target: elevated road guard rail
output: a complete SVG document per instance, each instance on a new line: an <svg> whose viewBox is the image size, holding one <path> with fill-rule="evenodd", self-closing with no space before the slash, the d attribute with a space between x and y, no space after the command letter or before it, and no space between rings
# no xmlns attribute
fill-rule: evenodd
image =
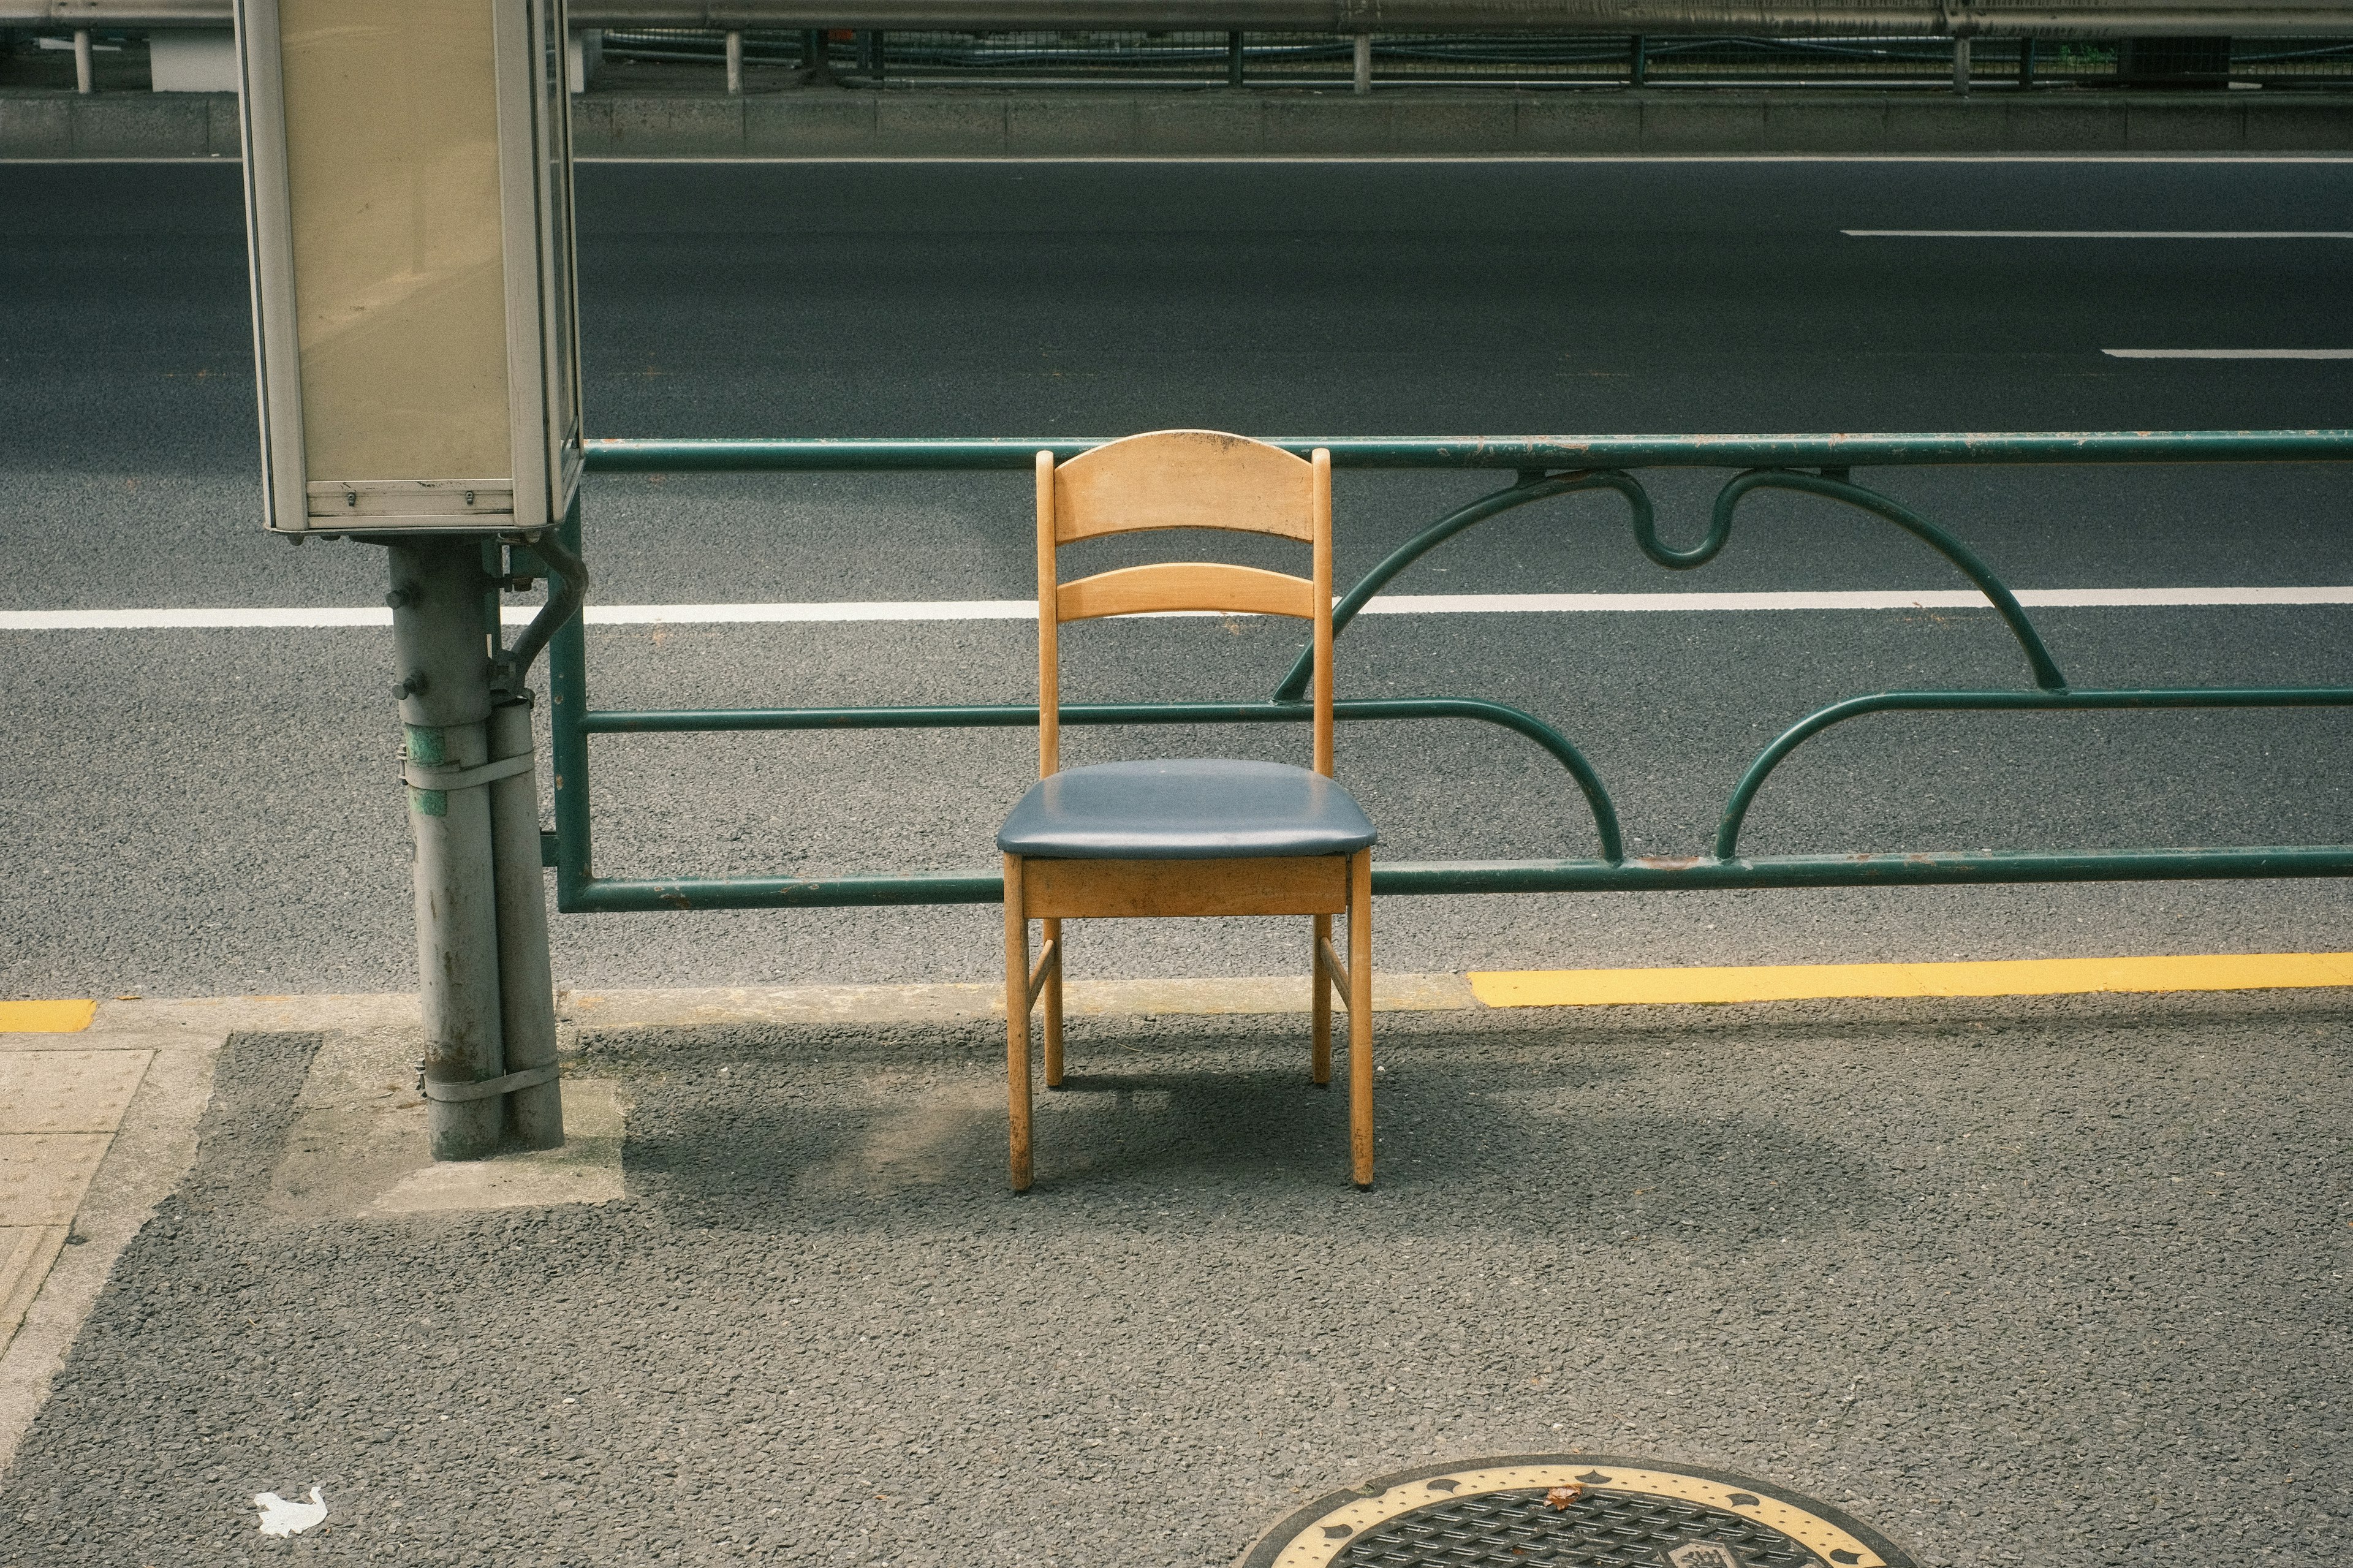
<svg viewBox="0 0 2353 1568"><path fill-rule="evenodd" d="M1452 696L1340 700L1335 713L1344 722L1457 719L1499 725L1543 746L1580 790L1594 820L1597 857L1376 863L1377 895L1786 888L2316 877L2353 875L2353 844L2065 851L1948 851L1747 857L1738 851L1742 826L1761 786L1790 752L1828 728L1876 712L2353 708L2353 688L2074 689L2010 588L1957 537L1888 496L1852 481L1856 468L1987 465L2353 462L2353 429L2260 431L1420 438L1278 437L1274 443L1300 453L1323 446L1339 468L1508 470L1513 481L1436 521L1377 564L1340 600L1334 617L1338 636L1366 604L1431 549L1495 516L1558 495L1607 489L1624 503L1637 548L1660 567L1680 571L1704 566L1725 546L1743 500L1763 490L1792 491L1859 509L1914 535L1985 595L2020 648L2031 682L2016 689L1888 691L1858 695L1802 718L1757 756L1732 790L1710 852L1677 858L1628 857L1608 789L1573 742L1535 714L1481 698ZM549 651L555 829L542 844L565 912L997 902L999 872L617 879L595 875L590 829L590 735L1035 726L1035 705L605 711L590 708L585 630L575 616L556 631ZM1068 458L1110 437L1033 439L803 440L599 440L587 443L587 468L601 473L1029 471L1040 448ZM1306 722L1303 656L1265 702L1070 704L1060 710L1064 725ZM1660 539L1654 506L1635 470L1674 467L1737 469L1718 492L1702 541L1680 549ZM562 531L565 556L581 552L577 508Z"/></svg>
<svg viewBox="0 0 2353 1568"><path fill-rule="evenodd" d="M2353 30L2345 0L578 0L566 10L575 27L974 29L1097 28L1297 30L1340 34L1451 31L1796 37L1913 36L2094 37L2333 35ZM231 0L0 0L0 27L38 29L227 27Z"/></svg>

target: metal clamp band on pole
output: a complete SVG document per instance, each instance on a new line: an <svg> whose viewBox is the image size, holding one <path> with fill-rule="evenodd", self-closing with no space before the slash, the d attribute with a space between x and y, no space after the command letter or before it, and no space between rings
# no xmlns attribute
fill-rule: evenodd
<svg viewBox="0 0 2353 1568"><path fill-rule="evenodd" d="M485 786L493 782L530 771L533 764L533 757L528 753L467 768L431 768L405 763L402 777L410 787L421 790L451 791Z"/></svg>
<svg viewBox="0 0 2353 1568"><path fill-rule="evenodd" d="M554 1081L560 1074L559 1065L550 1064L509 1073L497 1078L470 1082L441 1082L427 1079L421 1080L422 1090L428 1099L447 1102L480 1100Z"/></svg>

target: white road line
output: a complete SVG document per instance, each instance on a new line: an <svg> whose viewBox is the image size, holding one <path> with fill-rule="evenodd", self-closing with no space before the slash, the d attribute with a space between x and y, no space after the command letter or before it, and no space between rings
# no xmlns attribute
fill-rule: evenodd
<svg viewBox="0 0 2353 1568"><path fill-rule="evenodd" d="M1242 163L1330 164L1409 163L1745 163L2160 164L2333 165L2353 163L2353 156L2342 154L2176 153L2098 153L2072 154L1893 153L1605 153L1210 154L1007 154L931 155L850 154L839 155L612 154L575 153L575 163L623 164L712 163L769 164L930 164L1221 163ZM208 163L236 168L242 160L225 154L157 155L0 157L0 167L21 165Z"/></svg>
<svg viewBox="0 0 2353 1568"><path fill-rule="evenodd" d="M1929 229L1841 229L1844 236L1862 237L1966 238L1983 239L2172 240L2242 240L2353 239L2353 231L2223 231L2092 230L2072 231Z"/></svg>
<svg viewBox="0 0 2353 1568"><path fill-rule="evenodd" d="M2129 360L2216 360L2237 361L2260 360L2353 360L2353 349L2103 349L2103 355Z"/></svg>
<svg viewBox="0 0 2353 1568"><path fill-rule="evenodd" d="M592 625L812 623L828 622L1034 620L1039 613L1036 599L960 601L845 602L587 606L584 619Z"/></svg>
<svg viewBox="0 0 2353 1568"><path fill-rule="evenodd" d="M2346 154L2179 154L2114 153L2068 154L1876 153L1425 153L1034 154L894 155L891 154L778 155L575 153L575 163L631 163L859 164L1008 164L1231 163L1340 164L1365 163L1936 163L1978 164L2041 163L2069 164L2343 164L2353 161ZM18 161L71 163L91 160L59 158ZM122 161L203 161L195 158Z"/></svg>
<svg viewBox="0 0 2353 1568"><path fill-rule="evenodd" d="M140 608L57 611L0 611L0 629L164 629L348 627L391 626L393 616L388 608L305 607L301 608Z"/></svg>
<svg viewBox="0 0 2353 1568"><path fill-rule="evenodd" d="M1367 615L1570 614L1576 613L1859 611L1986 608L1986 601L1971 589L1610 594L1383 595L1365 607ZM1034 600L772 603L590 605L585 620L598 626L795 624L860 622L1027 621L1037 614ZM0 630L153 630L390 627L391 611L369 607L270 608L176 608L0 611ZM2353 605L2353 585L2054 589L2019 589L2017 598L2030 608ZM501 614L508 626L526 625L535 612L530 605L509 605Z"/></svg>
<svg viewBox="0 0 2353 1568"><path fill-rule="evenodd" d="M1415 614L1634 612L1883 611L1918 608L1985 608L1988 602L1974 590L1924 590L1920 591L1829 591L1546 595L1380 595L1366 606L1365 613ZM2104 607L2353 605L2353 586L2147 588L2015 590L2018 600L2028 607Z"/></svg>

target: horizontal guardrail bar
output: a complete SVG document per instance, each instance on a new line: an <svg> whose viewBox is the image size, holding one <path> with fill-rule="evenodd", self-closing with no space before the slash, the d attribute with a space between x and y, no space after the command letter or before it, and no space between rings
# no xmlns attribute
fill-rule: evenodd
<svg viewBox="0 0 2353 1568"><path fill-rule="evenodd" d="M580 733L664 733L982 727L1037 727L1039 710L1028 704L766 710L586 710L577 721ZM1545 748L1576 781L1592 814L1599 845L1605 858L1622 855L1621 830L1607 790L1582 752L1555 728L1524 710L1478 698L1345 699L1333 703L1334 717L1341 721L1472 720L1512 730ZM1258 702L1172 702L1064 705L1058 710L1062 724L1076 726L1307 722L1314 711L1307 702L1280 700Z"/></svg>
<svg viewBox="0 0 2353 1568"><path fill-rule="evenodd" d="M887 906L1002 902L1002 871L990 873L825 878L733 878L637 880L599 878L588 879L572 889L563 907L567 913L610 913L726 910Z"/></svg>
<svg viewBox="0 0 2353 1568"><path fill-rule="evenodd" d="M1335 468L1518 470L1682 467L1847 468L1923 465L2323 462L2353 461L2353 428L2293 430L1879 433L1849 435L1531 436L1408 437L1264 437L1269 443L1303 455L1319 447L1330 450ZM847 439L812 438L681 439L605 438L585 443L586 468L601 473L966 471L1029 470L1039 449L1064 461L1116 437L1042 437L1032 438Z"/></svg>
<svg viewBox="0 0 2353 1568"><path fill-rule="evenodd" d="M2353 845L2314 847L2198 847L2068 853L2035 852L1879 853L1751 858L1727 861L1706 858L1635 858L1618 864L1599 860L1461 861L1375 864L1375 892L1396 894L1677 890L2148 880L2316 878L2353 874Z"/></svg>
<svg viewBox="0 0 2353 1568"><path fill-rule="evenodd" d="M2028 36L2084 37L2330 35L2353 29L2340 0L581 0L566 8L573 26L712 29L852 27L933 30L1094 28L1121 30L1202 28L1358 33L1452 31L1793 37L1894 36ZM227 27L230 0L0 0L0 27Z"/></svg>
<svg viewBox="0 0 2353 1568"><path fill-rule="evenodd" d="M1036 704L818 709L589 710L581 715L580 729L588 733L653 733L924 728L1035 728L1040 714ZM1059 710L1060 723L1076 726L1306 722L1314 712L1308 702L1230 701L1063 705ZM1532 721L1524 711L1482 699L1442 697L1336 700L1335 718L1356 720L1477 718L1516 729Z"/></svg>
<svg viewBox="0 0 2353 1568"><path fill-rule="evenodd" d="M1905 853L1776 857L1732 860L1681 859L1375 862L1372 886L1376 896L1614 891L1624 892L2063 882L2320 878L2353 874L2353 846L2329 847L2213 847L2073 853ZM566 906L571 912L627 912L1001 902L1002 873L823 878L719 878L663 880L590 879L575 890Z"/></svg>

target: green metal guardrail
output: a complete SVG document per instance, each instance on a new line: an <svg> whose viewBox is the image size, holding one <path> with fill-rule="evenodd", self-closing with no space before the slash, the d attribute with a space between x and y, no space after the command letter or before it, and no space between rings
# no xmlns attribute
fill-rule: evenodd
<svg viewBox="0 0 2353 1568"><path fill-rule="evenodd" d="M1375 566L1335 608L1335 636L1386 585L1436 545L1497 515L1556 495L1606 489L1624 500L1637 548L1669 571L1702 567L1726 544L1741 501L1762 489L1793 490L1856 508L1905 530L1936 552L1985 595L2021 647L2032 684L2016 689L1875 692L1840 701L1800 720L1755 758L1729 796L1711 854L1682 858L1626 857L1615 808L1599 777L1569 739L1532 713L1485 700L1456 696L1340 700L1335 715L1345 722L1458 718L1505 727L1543 746L1581 790L1596 825L1599 858L1377 863L1377 894L1694 889L2336 876L2353 874L2353 845L2182 847L2073 852L1992 851L1741 857L1737 842L1748 809L1771 772L1803 742L1836 724L1876 712L2353 707L2353 688L2083 689L2072 688L2013 594L1959 539L1887 496L1852 482L1854 468L1956 465L2353 462L2353 429L2272 431L1429 438L1277 438L1292 451L1329 448L1335 468L1512 470L1513 482L1440 519ZM587 738L601 733L1035 726L1036 708L1019 705L617 711L588 707L585 630L575 616L556 633L550 652L555 826L546 858L556 868L559 908L568 912L985 902L1000 899L998 873L614 879L593 874ZM1028 471L1041 448L1068 458L1103 439L1040 439L834 440L604 440L588 443L587 467L596 472ZM1266 702L1093 704L1062 708L1064 725L1307 721L1304 653ZM1715 467L1740 470L1718 491L1704 539L1681 550L1660 540L1652 500L1631 469ZM576 509L563 542L580 551Z"/></svg>

